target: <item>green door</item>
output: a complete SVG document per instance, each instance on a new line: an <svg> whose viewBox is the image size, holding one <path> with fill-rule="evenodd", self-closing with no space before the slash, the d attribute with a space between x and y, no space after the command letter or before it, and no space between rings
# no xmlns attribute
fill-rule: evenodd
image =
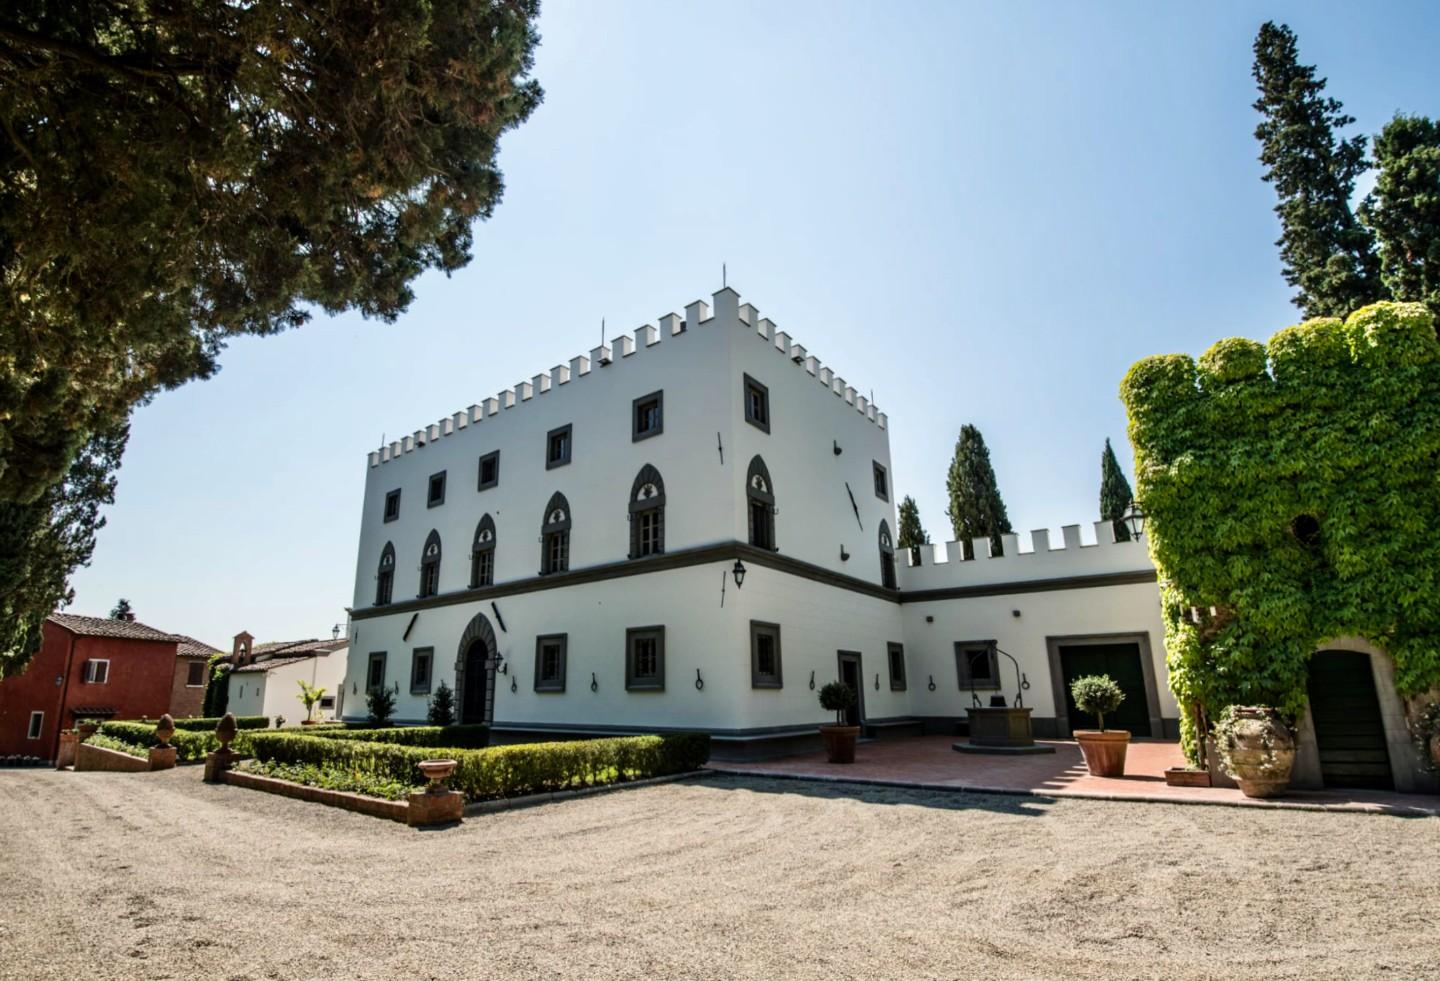
<svg viewBox="0 0 1440 981"><path fill-rule="evenodd" d="M1128 729L1134 736L1152 736L1140 648L1137 643L1114 643L1062 645L1059 650L1070 729L1090 729L1098 727L1096 717L1077 708L1069 689L1073 681L1087 675L1107 675L1119 685L1126 695L1119 709L1105 718L1106 729Z"/></svg>
<svg viewBox="0 0 1440 981"><path fill-rule="evenodd" d="M1311 657L1307 685L1323 783L1327 787L1393 789L1393 782L1384 730L1369 655L1348 651L1320 651Z"/></svg>

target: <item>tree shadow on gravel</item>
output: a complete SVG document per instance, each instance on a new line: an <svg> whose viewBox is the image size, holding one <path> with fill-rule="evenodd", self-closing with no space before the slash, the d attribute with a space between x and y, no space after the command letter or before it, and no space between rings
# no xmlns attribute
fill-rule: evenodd
<svg viewBox="0 0 1440 981"><path fill-rule="evenodd" d="M957 811L983 810L995 813L1037 817L1042 816L1056 803L1057 799L1023 794L1009 795L965 790L923 789L847 780L806 777L749 776L730 774L716 774L691 784L695 788L722 791L738 791L829 799L848 799L870 804L916 806Z"/></svg>

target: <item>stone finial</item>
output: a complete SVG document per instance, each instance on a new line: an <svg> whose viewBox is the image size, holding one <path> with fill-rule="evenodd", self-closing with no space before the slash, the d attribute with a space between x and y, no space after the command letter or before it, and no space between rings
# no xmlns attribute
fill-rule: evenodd
<svg viewBox="0 0 1440 981"><path fill-rule="evenodd" d="M217 725L215 734L221 745L221 749L228 751L229 745L235 738L238 730L236 719L233 713L227 712Z"/></svg>
<svg viewBox="0 0 1440 981"><path fill-rule="evenodd" d="M161 748L167 747L176 730L174 719L169 713L163 713L155 729L154 734Z"/></svg>

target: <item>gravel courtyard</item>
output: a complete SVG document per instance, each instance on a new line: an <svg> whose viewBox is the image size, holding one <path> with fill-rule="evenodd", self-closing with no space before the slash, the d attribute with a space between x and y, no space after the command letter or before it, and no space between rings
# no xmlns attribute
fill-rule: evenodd
<svg viewBox="0 0 1440 981"><path fill-rule="evenodd" d="M206 786L193 767L151 775L0 770L0 977L10 978L907 977L1440 977L1440 819L938 794L716 776L473 818L457 829L421 832L392 823L238 788Z"/></svg>

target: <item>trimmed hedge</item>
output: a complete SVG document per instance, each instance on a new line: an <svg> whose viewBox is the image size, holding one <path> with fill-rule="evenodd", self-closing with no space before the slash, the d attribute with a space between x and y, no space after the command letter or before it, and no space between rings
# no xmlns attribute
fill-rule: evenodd
<svg viewBox="0 0 1440 981"><path fill-rule="evenodd" d="M482 749L441 747L444 758L454 758L458 765L449 785L472 800L510 797L648 778L699 769L709 758L709 735L686 733L561 742L520 744ZM419 761L438 758L434 748L337 738L322 738L290 732L263 732L250 736L250 750L259 761L345 770L365 776L417 786L425 782L418 769Z"/></svg>
<svg viewBox="0 0 1440 981"><path fill-rule="evenodd" d="M176 730L213 732L220 722L221 718L187 718L185 719L174 719ZM269 716L259 716L257 717L236 717L236 724L238 729L266 729L272 724Z"/></svg>
<svg viewBox="0 0 1440 981"><path fill-rule="evenodd" d="M218 750L221 744L212 729L207 732L196 732L177 729L169 741L177 750L177 757L180 761L191 762L203 760L207 753ZM154 736L156 726L152 723L108 721L100 726L99 733L109 737L145 750L160 743ZM240 732L232 743L232 750L246 754L251 732L257 731L253 729Z"/></svg>
<svg viewBox="0 0 1440 981"><path fill-rule="evenodd" d="M368 728L322 727L303 727L294 731L301 735L321 738L383 743L410 746L463 748L483 748L489 746L489 731L486 725L454 725L450 726L418 726L372 729Z"/></svg>

